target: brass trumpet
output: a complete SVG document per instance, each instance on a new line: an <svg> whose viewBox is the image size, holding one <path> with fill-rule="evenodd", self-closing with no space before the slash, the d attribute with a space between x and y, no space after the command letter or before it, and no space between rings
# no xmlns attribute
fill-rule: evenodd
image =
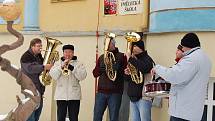
<svg viewBox="0 0 215 121"><path fill-rule="evenodd" d="M127 41L127 52L131 54L132 52L133 47L132 42L142 41L141 40L141 39L140 35L134 32L129 32L125 34L125 38ZM128 68L129 68L132 81L136 83L137 84L139 84L143 82L143 76L141 72L139 70L139 74L138 76L138 71L132 64L128 62Z"/></svg>
<svg viewBox="0 0 215 121"><path fill-rule="evenodd" d="M66 76L69 76L69 71L68 67L71 61L71 60L67 62L62 69L62 74Z"/></svg>
<svg viewBox="0 0 215 121"><path fill-rule="evenodd" d="M117 71L115 70L113 70L113 65L115 62L115 57L113 53L109 51L108 50L111 39L115 39L116 37L117 36L113 33L105 33L105 37L104 52L104 62L106 69L106 73L109 79L113 81L115 81L117 73Z"/></svg>

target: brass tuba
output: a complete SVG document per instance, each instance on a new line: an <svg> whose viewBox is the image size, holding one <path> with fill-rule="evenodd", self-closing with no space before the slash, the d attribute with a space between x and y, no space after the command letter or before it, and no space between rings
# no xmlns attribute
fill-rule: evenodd
<svg viewBox="0 0 215 121"><path fill-rule="evenodd" d="M109 79L113 81L115 81L117 73L117 71L115 70L113 70L113 64L116 63L115 60L116 62L114 54L108 50L110 42L111 42L111 39L115 39L116 37L117 36L113 33L105 33L105 37L104 50L104 62L106 70L106 73Z"/></svg>
<svg viewBox="0 0 215 121"><path fill-rule="evenodd" d="M48 37L45 37L46 41L47 39L47 44L45 52L44 57L43 65L49 64L53 64L55 61L59 60L59 53L60 52L56 51L56 47L61 44L62 44L62 42L56 39ZM46 70L42 72L41 77L41 82L44 86L52 84L51 83L51 81L52 79L48 72L50 72Z"/></svg>
<svg viewBox="0 0 215 121"><path fill-rule="evenodd" d="M132 54L132 51L133 47L132 42L142 41L140 35L134 32L129 32L125 34L125 38L127 41L127 52L131 54ZM128 68L129 68L132 81L136 83L137 84L139 84L143 82L143 77L142 73L135 68L135 66L128 62ZM139 71L139 76L138 74Z"/></svg>

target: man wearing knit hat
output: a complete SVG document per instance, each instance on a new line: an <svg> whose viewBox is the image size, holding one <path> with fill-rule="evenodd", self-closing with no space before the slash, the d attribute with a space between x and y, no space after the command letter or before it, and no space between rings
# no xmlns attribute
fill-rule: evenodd
<svg viewBox="0 0 215 121"><path fill-rule="evenodd" d="M129 64L125 70L125 74L128 75L128 79L126 80L129 80L128 84L128 88L127 93L130 99L130 115L131 121L151 121L151 115L152 99L148 97L144 96L143 91L143 85L148 82L145 81L147 81L146 76L147 74L150 75L150 71L153 67L153 62L152 58L148 55L147 51L145 50L144 43L142 40L137 41L139 42L133 42L132 45L131 55L130 53L127 53L128 63ZM131 73L132 69L129 65L133 65L134 66L138 76L143 76L143 79L138 81L132 78L133 74Z"/></svg>
<svg viewBox="0 0 215 121"><path fill-rule="evenodd" d="M205 52L200 48L200 44L198 36L194 33L187 33L181 40L181 42L177 49L182 51L183 53L181 58L178 63L174 65L170 68L165 67L160 65L156 65L152 70L152 74L157 74L172 85L170 91L169 113L171 117L170 116L170 121L200 121L203 113L203 111L205 99L207 87L208 82L211 70L211 62Z"/></svg>
<svg viewBox="0 0 215 121"><path fill-rule="evenodd" d="M181 41L181 45L187 47L187 48L191 48L200 47L200 44L198 36L194 33L189 33L187 34L183 37Z"/></svg>
<svg viewBox="0 0 215 121"><path fill-rule="evenodd" d="M79 113L81 96L81 88L80 81L84 80L86 78L87 74L85 66L79 61L77 60L77 56L74 55L74 46L69 44L63 46L62 51L63 49L63 58L62 56L60 60L54 64L53 68L51 69L49 73L52 78L56 81L56 88L54 98L56 100L57 106L57 120L60 121L65 121L66 119L67 112L68 110L69 120L72 121L78 121L78 117Z"/></svg>

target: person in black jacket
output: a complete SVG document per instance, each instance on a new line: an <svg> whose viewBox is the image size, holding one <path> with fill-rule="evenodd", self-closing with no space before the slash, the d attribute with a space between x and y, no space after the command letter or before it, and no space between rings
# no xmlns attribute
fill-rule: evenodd
<svg viewBox="0 0 215 121"><path fill-rule="evenodd" d="M102 121L102 119L104 112L106 109L107 106L109 110L110 120L111 121L118 121L119 111L121 103L122 93L123 93L123 89L124 83L123 85L124 77L124 68L125 70L127 64L126 57L123 53L119 52L118 48L116 47L115 46L115 40L112 38L109 45L109 51L111 51L114 55L116 59L116 63L114 64L113 65L113 70L116 71L117 71L117 75L115 81L110 80L107 75L105 68L104 59L104 54L102 54L99 58L93 71L93 74L96 79L98 76L98 88L95 99L94 112L93 121Z"/></svg>
<svg viewBox="0 0 215 121"><path fill-rule="evenodd" d="M42 110L43 105L43 101L42 97L44 93L45 89L45 88L41 83L39 79L40 74L45 70L50 70L52 66L52 64L49 64L43 65L43 58L41 53L42 47L42 41L38 38L34 38L30 43L30 47L22 56L20 61L21 63L21 68L22 72L28 76L33 82L36 87L36 88L39 92L41 97L41 102L39 108L34 111L28 119L28 121L38 121Z"/></svg>
<svg viewBox="0 0 215 121"><path fill-rule="evenodd" d="M141 83L137 83L133 80L132 79L130 75L131 74L130 69L127 65L127 67L125 70L125 74L128 75L129 84L128 85L128 92L127 92L130 99L130 109L131 113L130 118L131 116L131 121L151 121L151 115L152 99L148 97L144 96L143 91L144 82L149 81L144 79L147 74L150 75L150 71L153 67L153 63L154 63L152 59L148 54L146 50L145 51L144 43L141 39L140 41L132 43L132 54L127 53L128 63L132 64L136 69L137 71L138 77L140 73L138 72L141 72L142 73L143 79Z"/></svg>

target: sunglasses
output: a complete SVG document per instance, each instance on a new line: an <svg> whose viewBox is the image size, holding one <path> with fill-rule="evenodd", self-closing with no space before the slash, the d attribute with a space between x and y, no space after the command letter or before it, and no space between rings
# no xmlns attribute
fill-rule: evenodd
<svg viewBox="0 0 215 121"><path fill-rule="evenodd" d="M183 46L179 44L177 48L179 50L183 52L185 51L181 49L183 49Z"/></svg>

